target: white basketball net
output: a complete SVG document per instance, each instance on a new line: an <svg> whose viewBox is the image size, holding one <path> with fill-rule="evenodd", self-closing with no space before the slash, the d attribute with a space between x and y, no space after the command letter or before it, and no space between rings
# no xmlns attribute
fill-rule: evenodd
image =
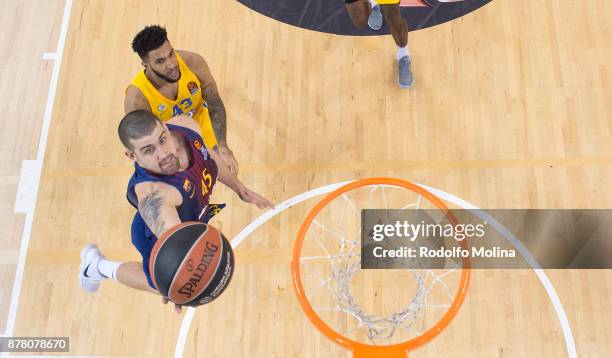
<svg viewBox="0 0 612 358"><path fill-rule="evenodd" d="M351 283L357 273L361 271L360 230L349 237L338 230L314 219L305 240L316 240L316 245L310 241L311 246L317 246L321 254L308 256L301 256L302 277L310 275L315 283L306 292L308 300L321 318L339 333L347 337L364 334L372 345L387 345L410 339L422 334L427 328L432 326L449 308L455 297L456 291L443 281L452 277L457 281L459 271L457 266L442 270L433 270L412 268L401 271L410 273L414 280L413 295L400 311L383 315L369 313L362 309L351 291ZM377 185L354 189L369 190L370 202L367 208L383 208L388 209L388 199L384 188L393 188L418 197L400 209L420 209L422 202L421 196L406 189L383 185ZM360 216L360 208L350 196L346 192L332 202L343 202L345 208L340 215L350 212ZM332 324L322 316L337 315L345 315L351 319L339 320L344 323ZM326 293L332 297L324 300L316 299ZM325 266L324 272L314 267ZM313 231L316 231L322 235L309 235ZM341 222L347 221L345 217L336 221ZM323 301L325 305L319 305L317 301ZM403 331L401 337L397 337L399 331ZM435 291L435 298L430 297ZM354 321L352 325L345 322ZM380 203L377 207L375 201Z"/></svg>

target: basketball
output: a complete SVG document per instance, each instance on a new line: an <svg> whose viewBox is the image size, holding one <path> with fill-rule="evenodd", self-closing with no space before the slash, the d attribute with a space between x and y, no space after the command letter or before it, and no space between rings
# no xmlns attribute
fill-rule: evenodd
<svg viewBox="0 0 612 358"><path fill-rule="evenodd" d="M153 246L149 264L151 277L156 288L162 295L177 304L189 306L198 306L211 302L221 294L230 282L234 267L234 260L233 251L229 242L218 230L211 226L201 222L185 222L175 226L162 235Z"/></svg>

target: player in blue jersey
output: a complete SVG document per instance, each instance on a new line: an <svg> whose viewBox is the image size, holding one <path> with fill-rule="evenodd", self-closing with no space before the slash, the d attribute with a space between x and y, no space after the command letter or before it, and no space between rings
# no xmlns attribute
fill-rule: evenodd
<svg viewBox="0 0 612 358"><path fill-rule="evenodd" d="M125 155L134 161L135 170L128 184L127 199L137 209L131 228L132 242L142 256L142 263L134 262L119 262L108 260L103 256L95 245L88 245L81 251L80 284L88 292L96 292L103 279L111 279L133 288L158 294L158 291L154 289L148 268L150 254L155 241L167 230L183 221L199 221L206 222L220 210L219 206L210 204L209 199L217 180L229 187L244 201L255 205L260 208L273 208L273 203L244 186L225 164L217 167L216 160L219 154L206 148L199 132L199 125L191 118L184 116L177 116L164 124L149 111L137 110L127 114L122 120L118 130L120 138L126 149Z"/></svg>

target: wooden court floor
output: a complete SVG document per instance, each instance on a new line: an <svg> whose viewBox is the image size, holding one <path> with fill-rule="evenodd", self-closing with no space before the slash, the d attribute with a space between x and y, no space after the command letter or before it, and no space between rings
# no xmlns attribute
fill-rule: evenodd
<svg viewBox="0 0 612 358"><path fill-rule="evenodd" d="M208 61L228 111L228 140L240 163L242 182L278 203L312 189L346 180L376 176L398 177L437 188L484 208L610 208L612 194L608 188L612 174L611 65L612 12L607 1L496 0L466 17L409 35L417 85L409 91L397 89L393 79L394 45L389 37L342 37L303 30L266 18L234 1L139 1L73 0L44 157L14 323L14 336L70 336L71 356L172 357L184 316L161 304L159 298L106 281L96 295L85 294L78 285L78 253L85 244L94 241L111 260L139 260L128 233L133 211L123 197L132 168L123 153L115 131L123 110L124 88L141 65L130 47L132 36L146 24L165 24L174 48L198 52ZM317 199L311 199L284 211L249 235L236 250L237 265L233 282L220 300L196 310L184 347L184 357L348 357L348 353L323 337L305 318L292 292L289 264L293 241L300 223ZM11 325L9 311L27 214L13 212L23 160L35 160L54 63L42 55L57 49L65 1L0 1L0 74L0 108L5 115L1 125L0 211L4 235L0 241L0 333ZM478 270L460 314L440 337L410 356L567 357L563 334L549 297L532 270ZM601 270L547 270L549 276L566 311L580 357L607 357L612 353L612 272ZM225 189L218 186L214 199L229 205L213 223L231 239L263 212L244 204Z"/></svg>

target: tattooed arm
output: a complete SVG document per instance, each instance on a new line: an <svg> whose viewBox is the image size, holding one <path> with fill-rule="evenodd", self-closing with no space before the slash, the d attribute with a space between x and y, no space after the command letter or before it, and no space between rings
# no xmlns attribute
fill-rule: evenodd
<svg viewBox="0 0 612 358"><path fill-rule="evenodd" d="M216 83L212 77L208 68L204 62L205 68L209 78L206 83L202 83L203 89L203 94L207 103L213 129L218 142L219 147L223 148L227 148L227 113L223 102L218 91Z"/></svg>
<svg viewBox="0 0 612 358"><path fill-rule="evenodd" d="M218 90L216 83L208 66L203 57L195 53L180 50L180 54L188 65L193 71L201 82L202 91L202 95L207 104L214 133L218 143L218 151L229 168L231 173L235 175L238 173L238 164L232 152L227 143L227 115L225 107Z"/></svg>
<svg viewBox="0 0 612 358"><path fill-rule="evenodd" d="M138 211L151 231L159 238L166 231L181 222L176 209L182 202L182 198L179 192L174 188L164 183L150 182L145 182L136 185L134 188L138 199ZM181 305L175 304L175 311L181 314ZM169 302L168 297L162 297L162 302L165 304Z"/></svg>
<svg viewBox="0 0 612 358"><path fill-rule="evenodd" d="M151 231L155 234L156 237L160 237L166 231L181 222L176 209L182 202L182 198L178 190L164 183L152 182L146 182L135 185L135 190L138 200L138 211Z"/></svg>

